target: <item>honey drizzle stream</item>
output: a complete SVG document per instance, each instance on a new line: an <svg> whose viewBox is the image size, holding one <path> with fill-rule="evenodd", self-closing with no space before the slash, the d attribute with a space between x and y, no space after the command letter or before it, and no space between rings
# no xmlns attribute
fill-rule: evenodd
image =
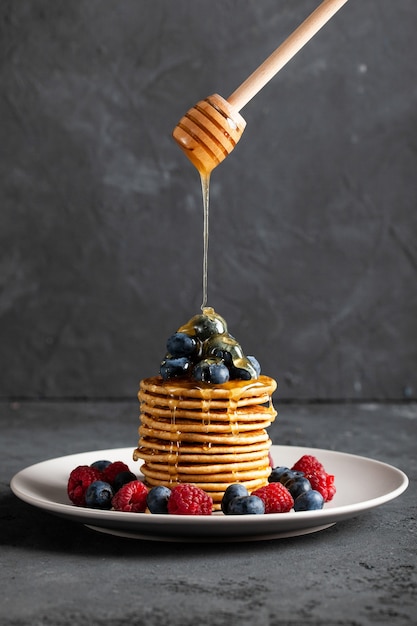
<svg viewBox="0 0 417 626"><path fill-rule="evenodd" d="M204 220L203 225L203 264L202 287L202 298L201 311L207 306L208 292L208 253L209 231L209 197L210 173L204 173L200 171L201 184L203 201Z"/></svg>

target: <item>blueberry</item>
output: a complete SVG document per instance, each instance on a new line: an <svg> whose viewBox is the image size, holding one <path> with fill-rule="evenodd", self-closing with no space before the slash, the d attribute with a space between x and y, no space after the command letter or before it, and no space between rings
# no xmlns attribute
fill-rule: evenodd
<svg viewBox="0 0 417 626"><path fill-rule="evenodd" d="M137 480L137 476L133 473L129 471L123 471L116 475L115 479L114 480L114 490L117 491L124 485L130 482Z"/></svg>
<svg viewBox="0 0 417 626"><path fill-rule="evenodd" d="M199 381L216 384L221 384L227 382L229 379L229 370L223 361L217 358L208 358L197 363L192 372L192 376L194 380Z"/></svg>
<svg viewBox="0 0 417 626"><path fill-rule="evenodd" d="M291 494L294 500L299 496L306 492L311 490L311 483L307 478L303 477L297 477L289 481L285 485Z"/></svg>
<svg viewBox="0 0 417 626"><path fill-rule="evenodd" d="M224 359L228 366L232 365L234 360L239 359L244 357L243 350L235 338L228 333L223 333L223 334L215 336L209 339L205 345L208 354L212 354L221 358Z"/></svg>
<svg viewBox="0 0 417 626"><path fill-rule="evenodd" d="M209 357L216 358L217 358L223 361L228 368L234 367L233 366L233 362L232 357L230 352L217 347L211 349L208 345L208 350L207 350Z"/></svg>
<svg viewBox="0 0 417 626"><path fill-rule="evenodd" d="M322 509L324 504L324 500L322 495L317 491L312 489L298 496L294 501L294 511L305 511Z"/></svg>
<svg viewBox="0 0 417 626"><path fill-rule="evenodd" d="M160 374L164 380L168 380L172 378L177 378L185 376L190 369L191 363L189 359L185 357L180 357L176 358L167 358L162 361L160 368Z"/></svg>
<svg viewBox="0 0 417 626"><path fill-rule="evenodd" d="M252 496L245 496L237 497L233 498L229 504L227 515L238 515L261 514L265 514L265 506L263 501L259 497L250 495Z"/></svg>
<svg viewBox="0 0 417 626"><path fill-rule="evenodd" d="M249 494L246 488L243 484L239 483L235 483L228 486L224 493L221 504L221 508L224 514L228 514L228 508L231 502L234 498L239 497L248 496Z"/></svg>
<svg viewBox="0 0 417 626"><path fill-rule="evenodd" d="M111 461L105 460L99 460L94 462L89 466L91 467L98 470L98 471L102 472L107 466L111 464Z"/></svg>
<svg viewBox="0 0 417 626"><path fill-rule="evenodd" d="M286 488L290 482L295 480L295 479L303 477L304 473L292 470L284 466L280 467L273 468L273 469L269 477L269 482L279 482L283 484Z"/></svg>
<svg viewBox="0 0 417 626"><path fill-rule="evenodd" d="M269 477L269 482L281 482L282 479L287 479L291 476L292 478L292 473L290 469L288 467L284 466L279 466L274 468L273 468Z"/></svg>
<svg viewBox="0 0 417 626"><path fill-rule="evenodd" d="M112 505L112 499L114 495L114 491L110 484L103 481L93 481L88 487L85 494L85 500L87 508L104 509L109 510Z"/></svg>
<svg viewBox="0 0 417 626"><path fill-rule="evenodd" d="M253 367L257 375L257 377L259 377L261 373L261 368L260 364L256 358L254 356L248 355L247 358Z"/></svg>
<svg viewBox="0 0 417 626"><path fill-rule="evenodd" d="M248 380L259 377L257 371L250 359L245 357L242 349L240 345L232 335L226 333L213 337L207 341L206 348L208 354L222 359L230 370L230 377L234 379L239 379Z"/></svg>
<svg viewBox="0 0 417 626"><path fill-rule="evenodd" d="M182 332L178 332L169 337L167 344L167 350L169 354L173 357L189 357L196 351L197 347L197 342L195 338L186 334Z"/></svg>
<svg viewBox="0 0 417 626"><path fill-rule="evenodd" d="M164 514L168 513L168 501L171 494L171 490L167 487L160 485L162 486L157 486L150 489L147 496L147 506L152 514Z"/></svg>
<svg viewBox="0 0 417 626"><path fill-rule="evenodd" d="M197 315L190 319L188 323L181 327L177 332L184 332L194 336L203 341L214 335L222 334L227 331L227 326L226 321L211 308L206 307L202 313Z"/></svg>
<svg viewBox="0 0 417 626"><path fill-rule="evenodd" d="M231 378L236 379L247 380L259 378L256 370L249 359L244 356L241 357L233 357L232 365L230 369L231 373Z"/></svg>
<svg viewBox="0 0 417 626"><path fill-rule="evenodd" d="M298 480L300 478L304 478L304 473L300 471L292 470L290 470L291 474L290 473L289 477L284 476L283 479L283 483L287 488L289 484L291 484L294 480Z"/></svg>
<svg viewBox="0 0 417 626"><path fill-rule="evenodd" d="M235 361L230 369L231 378L235 380L249 380L257 378L256 372L250 362L246 358L239 360L238 366Z"/></svg>

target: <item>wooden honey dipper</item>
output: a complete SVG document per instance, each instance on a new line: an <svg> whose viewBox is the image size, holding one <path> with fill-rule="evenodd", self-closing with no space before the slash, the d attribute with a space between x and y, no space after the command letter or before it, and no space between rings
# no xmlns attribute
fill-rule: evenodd
<svg viewBox="0 0 417 626"><path fill-rule="evenodd" d="M247 124L239 112L273 77L331 18L348 0L324 0L302 24L226 99L216 94L199 102L183 116L173 131L174 139L202 175L209 176L212 170L228 156L242 135Z"/></svg>

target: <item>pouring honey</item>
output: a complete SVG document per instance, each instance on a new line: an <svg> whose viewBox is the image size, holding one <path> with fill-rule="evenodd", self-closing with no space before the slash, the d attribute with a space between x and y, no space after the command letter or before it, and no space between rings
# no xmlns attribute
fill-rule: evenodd
<svg viewBox="0 0 417 626"><path fill-rule="evenodd" d="M278 72L331 18L348 0L324 0L280 46L226 99L217 94L211 96L199 102L184 115L174 129L173 136L176 142L196 168L200 174L203 200L204 216L203 238L204 243L203 258L203 301L201 306L203 310L207 305L207 275L209 196L210 173L231 153L240 139L246 126L246 122L239 112Z"/></svg>

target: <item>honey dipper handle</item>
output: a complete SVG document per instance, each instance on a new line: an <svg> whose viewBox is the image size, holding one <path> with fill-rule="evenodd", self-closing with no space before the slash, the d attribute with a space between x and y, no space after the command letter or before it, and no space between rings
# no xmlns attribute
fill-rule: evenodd
<svg viewBox="0 0 417 626"><path fill-rule="evenodd" d="M324 0L313 12L260 66L226 99L239 112L279 71L331 18L348 0Z"/></svg>

